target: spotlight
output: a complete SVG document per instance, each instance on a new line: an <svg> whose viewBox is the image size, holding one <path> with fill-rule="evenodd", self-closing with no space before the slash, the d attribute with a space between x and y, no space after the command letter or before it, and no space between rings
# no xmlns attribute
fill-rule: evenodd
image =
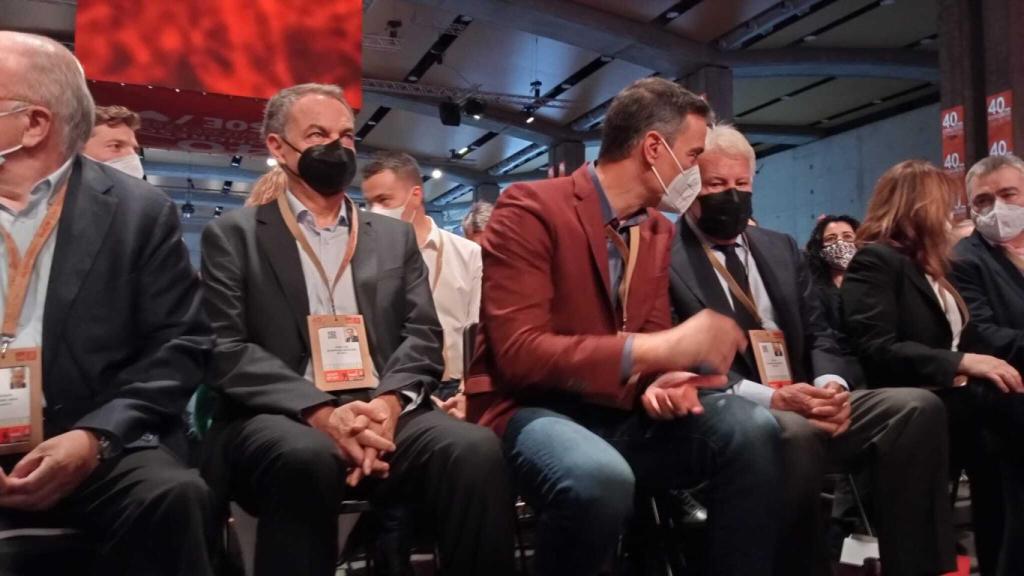
<svg viewBox="0 0 1024 576"><path fill-rule="evenodd" d="M522 109L528 115L525 121L528 125L535 121L534 111L536 110L536 107L532 105L527 105Z"/></svg>
<svg viewBox="0 0 1024 576"><path fill-rule="evenodd" d="M232 157L230 164L233 167L239 167L242 161L242 156L238 155L236 155Z"/></svg>
<svg viewBox="0 0 1024 576"><path fill-rule="evenodd" d="M465 113L478 119L483 115L486 109L486 103L478 98L470 98L465 101L464 108Z"/></svg>
<svg viewBox="0 0 1024 576"><path fill-rule="evenodd" d="M274 158L273 157L269 157L266 161L267 166L272 167L274 167L278 165L278 161Z"/></svg>
<svg viewBox="0 0 1024 576"><path fill-rule="evenodd" d="M226 195L230 193L233 185L233 181L225 181L222 187L222 188L221 192Z"/></svg>
<svg viewBox="0 0 1024 576"><path fill-rule="evenodd" d="M461 111L459 105L454 102L443 102L439 104L439 114L442 125L449 126L461 126Z"/></svg>
<svg viewBox="0 0 1024 576"><path fill-rule="evenodd" d="M186 201L181 208L181 214L184 219L190 219L195 212L195 207L190 201Z"/></svg>
<svg viewBox="0 0 1024 576"><path fill-rule="evenodd" d="M440 169L434 168L431 173L431 177L434 179L439 179L443 177L443 173Z"/></svg>
<svg viewBox="0 0 1024 576"><path fill-rule="evenodd" d="M470 148L468 147L464 147L458 150L458 155L463 156L469 153L470 152Z"/></svg>
<svg viewBox="0 0 1024 576"><path fill-rule="evenodd" d="M535 120L535 116L531 113L527 118L525 121L528 124L532 124Z"/></svg>
<svg viewBox="0 0 1024 576"><path fill-rule="evenodd" d="M222 215L223 211L223 206L215 206L213 214L213 218L218 218Z"/></svg>

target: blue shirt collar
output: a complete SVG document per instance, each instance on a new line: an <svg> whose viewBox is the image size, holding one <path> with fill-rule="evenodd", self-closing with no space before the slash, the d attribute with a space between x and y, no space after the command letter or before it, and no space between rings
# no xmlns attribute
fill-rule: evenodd
<svg viewBox="0 0 1024 576"><path fill-rule="evenodd" d="M611 225L618 230L622 230L637 225L641 224L648 219L647 209L643 208L621 221L616 218L613 212L605 192L596 171L596 162L587 163L588 172L590 176L597 193L601 208L603 222L607 225Z"/></svg>
<svg viewBox="0 0 1024 576"><path fill-rule="evenodd" d="M318 229L314 218L310 210L304 206L288 188L286 191L286 199L290 207L298 222L314 230ZM347 210L348 202L343 202L342 208L339 212L338 220L335 226L348 227L348 219Z"/></svg>

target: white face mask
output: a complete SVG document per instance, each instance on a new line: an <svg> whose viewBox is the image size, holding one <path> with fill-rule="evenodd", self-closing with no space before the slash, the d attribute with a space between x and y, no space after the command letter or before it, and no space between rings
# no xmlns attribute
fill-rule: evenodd
<svg viewBox="0 0 1024 576"><path fill-rule="evenodd" d="M680 214L685 213L701 191L701 178L699 168L695 163L690 169L684 170L665 139L661 138L667 149L681 172L667 185L652 164L651 169L664 190L658 209L661 211Z"/></svg>
<svg viewBox="0 0 1024 576"><path fill-rule="evenodd" d="M971 214L977 230L989 241L995 243L1007 242L1024 232L1024 207L1007 203L1000 199L996 199L993 208L985 214L978 214L972 210Z"/></svg>
<svg viewBox="0 0 1024 576"><path fill-rule="evenodd" d="M141 160L137 154L131 152L131 154L106 161L105 164L110 166L138 179L142 179L144 175L144 170Z"/></svg>
<svg viewBox="0 0 1024 576"><path fill-rule="evenodd" d="M404 220L403 216L412 196L410 195L402 205L391 208L386 208L379 204L371 204L369 210L370 212L386 216L400 220Z"/></svg>
<svg viewBox="0 0 1024 576"><path fill-rule="evenodd" d="M23 144L20 143L5 150L0 150L0 166L2 166L6 161L7 156L23 148ZM18 108L0 113L0 117L8 116L25 110L28 108Z"/></svg>

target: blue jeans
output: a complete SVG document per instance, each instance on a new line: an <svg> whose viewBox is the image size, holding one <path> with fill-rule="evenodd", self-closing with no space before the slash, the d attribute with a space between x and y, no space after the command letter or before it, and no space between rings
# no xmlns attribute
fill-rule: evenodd
<svg viewBox="0 0 1024 576"><path fill-rule="evenodd" d="M709 542L708 573L715 576L753 576L771 574L779 522L782 479L780 429L768 410L732 394L712 393L701 396L706 413L665 422L651 420L643 412L628 413L574 402L554 403L544 407L522 407L510 421L502 441L520 493L538 513L536 571L543 576L593 576L608 562L626 520L631 514L636 486L646 493L687 487L709 480Z"/></svg>

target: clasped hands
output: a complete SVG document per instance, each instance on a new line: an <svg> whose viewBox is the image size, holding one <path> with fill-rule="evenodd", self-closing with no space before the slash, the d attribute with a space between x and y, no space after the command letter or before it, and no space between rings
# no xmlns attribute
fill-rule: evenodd
<svg viewBox="0 0 1024 576"><path fill-rule="evenodd" d="M401 405L396 394L385 394L368 402L354 401L338 407L327 405L314 408L306 418L309 425L327 434L336 444L350 468L345 482L353 488L365 477L387 478L390 470L389 464L382 458L395 450L394 438L397 421L401 411Z"/></svg>
<svg viewBox="0 0 1024 576"><path fill-rule="evenodd" d="M849 428L851 411L850 392L838 382L833 381L820 388L804 383L791 384L775 390L771 402L772 409L797 413L803 416L813 425L833 437L840 435Z"/></svg>

